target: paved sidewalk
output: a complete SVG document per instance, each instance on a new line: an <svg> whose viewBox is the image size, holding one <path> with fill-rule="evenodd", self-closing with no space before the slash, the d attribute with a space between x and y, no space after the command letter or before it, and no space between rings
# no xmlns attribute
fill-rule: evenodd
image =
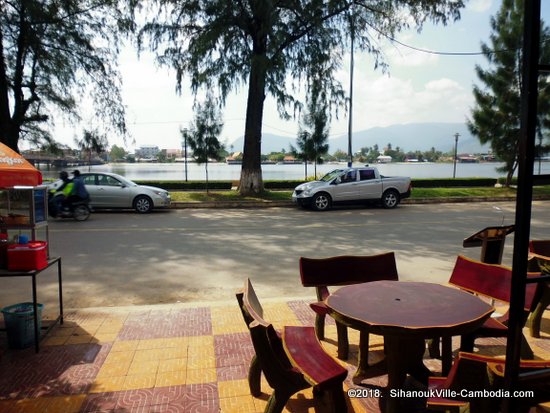
<svg viewBox="0 0 550 413"><path fill-rule="evenodd" d="M155 412L263 412L268 396L268 386L264 379L262 386L264 393L259 399L248 394L247 373L253 349L236 301L217 304L184 304L82 309L66 312L65 323L54 328L43 341L40 353L35 354L34 348L22 350L7 350L5 333L0 334L0 413ZM300 300L276 301L262 300L266 318L280 328L284 325L313 325L314 317L307 303ZM284 411L294 413L322 411L322 406L314 406L310 389L294 395ZM378 413L384 404L384 399L358 398L349 400L350 412ZM537 355L544 358L550 358L550 320L543 319L543 338L530 340ZM357 360L358 333L350 329L351 354L347 363L342 363L349 371L345 388L356 387L351 382ZM478 342L484 354L503 354L505 341L501 339L486 339ZM327 326L327 340L322 344L331 355L336 356L336 330L333 323ZM383 343L380 337L372 335L370 356L375 361L383 357ZM411 399L403 407L403 413L423 411L424 401ZM382 374L365 381L372 389L386 386L386 376ZM426 351L426 365L437 372L441 365L439 360L429 359Z"/></svg>

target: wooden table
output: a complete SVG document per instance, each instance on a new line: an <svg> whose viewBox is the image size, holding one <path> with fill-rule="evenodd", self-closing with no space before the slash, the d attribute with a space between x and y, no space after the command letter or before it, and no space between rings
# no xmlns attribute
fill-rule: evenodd
<svg viewBox="0 0 550 413"><path fill-rule="evenodd" d="M343 287L331 294L326 301L330 314L339 321L355 329L384 336L384 342L388 372L388 389L402 389L407 373L425 384L431 373L422 361L425 350L425 339L429 338L454 336L470 332L481 326L495 309L474 295L456 289L437 284L418 282L378 281L362 284ZM360 343L358 369L353 381L365 376L368 365L368 348L362 348ZM398 412L398 399L388 398L386 406L386 413Z"/></svg>
<svg viewBox="0 0 550 413"><path fill-rule="evenodd" d="M20 270L11 271L2 269L0 271L0 278L7 277L31 277L34 328L34 332L35 350L38 354L39 350L40 332L38 328L38 313L37 288L36 277L41 273L57 263L58 298L59 296L59 314L56 319L48 325L45 329L48 330L54 326L58 322L63 325L63 309L62 286L62 274L61 257L56 257L54 258L50 258L46 267L39 270L30 270L26 271Z"/></svg>

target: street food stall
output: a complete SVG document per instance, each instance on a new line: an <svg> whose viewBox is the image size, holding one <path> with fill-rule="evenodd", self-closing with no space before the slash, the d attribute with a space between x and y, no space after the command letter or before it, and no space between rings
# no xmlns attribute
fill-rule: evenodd
<svg viewBox="0 0 550 413"><path fill-rule="evenodd" d="M58 321L63 322L61 257L50 257L49 252L48 214L47 206L48 202L46 186L42 186L42 174L18 153L0 142L0 278L13 277L30 278L32 283L32 301L10 305L2 309L5 328L8 334L8 343L11 348L23 348L33 345L38 353L41 331L48 330ZM59 316L46 326L42 321L42 311L43 305L38 303L37 278L41 273L52 266L57 266L57 279L59 294ZM39 230L43 238L39 239L37 235Z"/></svg>

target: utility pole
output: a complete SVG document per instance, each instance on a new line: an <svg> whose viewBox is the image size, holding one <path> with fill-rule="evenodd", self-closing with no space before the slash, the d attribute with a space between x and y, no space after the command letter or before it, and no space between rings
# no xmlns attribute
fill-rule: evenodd
<svg viewBox="0 0 550 413"><path fill-rule="evenodd" d="M353 9L350 15L350 26L351 44L350 67L350 89L349 96L350 100L349 107L348 130L348 167L352 166L353 159L352 146L352 126L353 104L353 86L354 64L354 22Z"/></svg>
<svg viewBox="0 0 550 413"><path fill-rule="evenodd" d="M456 170L457 156L457 152L458 140L460 135L461 134L457 133L454 135L455 139L454 158L453 178L453 180L456 176Z"/></svg>
<svg viewBox="0 0 550 413"><path fill-rule="evenodd" d="M184 141L184 162L185 178L186 183L188 180L188 174L187 155L187 140L188 130L186 127L183 131Z"/></svg>

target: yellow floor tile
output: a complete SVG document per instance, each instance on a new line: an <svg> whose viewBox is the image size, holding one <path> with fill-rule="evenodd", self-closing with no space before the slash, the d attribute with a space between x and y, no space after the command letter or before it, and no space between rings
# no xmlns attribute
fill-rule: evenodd
<svg viewBox="0 0 550 413"><path fill-rule="evenodd" d="M154 360L140 361L134 359L131 364L129 369L127 375L156 375L157 373L159 362L158 360Z"/></svg>
<svg viewBox="0 0 550 413"><path fill-rule="evenodd" d="M186 384L195 384L208 383L212 383L217 381L217 376L215 368L208 368L204 369L187 369L187 377Z"/></svg>
<svg viewBox="0 0 550 413"><path fill-rule="evenodd" d="M165 340L165 344L166 348L176 348L187 347L188 343L188 338L186 337L178 337L174 338L166 338Z"/></svg>
<svg viewBox="0 0 550 413"><path fill-rule="evenodd" d="M213 349L214 343L214 337L210 335L208 336L196 336L188 337L188 347L200 347L211 346Z"/></svg>
<svg viewBox="0 0 550 413"><path fill-rule="evenodd" d="M42 342L41 344L47 346L56 346L65 344L69 337L67 336L46 336L46 337Z"/></svg>
<svg viewBox="0 0 550 413"><path fill-rule="evenodd" d="M87 395L76 395L74 396L68 396L52 397L44 398L45 403L45 410L42 410L43 413L78 413Z"/></svg>
<svg viewBox="0 0 550 413"><path fill-rule="evenodd" d="M131 365L131 361L127 361L111 363L104 363L98 373L97 377L100 378L115 377L122 376L126 376Z"/></svg>
<svg viewBox="0 0 550 413"><path fill-rule="evenodd" d="M162 373L180 371L185 371L187 368L187 358L173 358L165 360L160 360L158 367L158 373Z"/></svg>
<svg viewBox="0 0 550 413"><path fill-rule="evenodd" d="M118 341L114 342L112 347L111 349L111 353L115 352L128 351L134 351L136 350L139 343L139 340L129 340L125 341Z"/></svg>
<svg viewBox="0 0 550 413"><path fill-rule="evenodd" d="M85 344L90 343L94 341L94 337L90 335L73 335L66 340L65 344Z"/></svg>
<svg viewBox="0 0 550 413"><path fill-rule="evenodd" d="M165 339L149 339L145 340L139 340L138 347L137 345L137 350L143 350L154 349L163 348L165 344Z"/></svg>
<svg viewBox="0 0 550 413"><path fill-rule="evenodd" d="M117 363L130 362L133 360L134 356L134 352L130 351L128 352L110 352L107 356L105 362L106 363Z"/></svg>
<svg viewBox="0 0 550 413"><path fill-rule="evenodd" d="M117 377L97 377L90 389L90 393L111 392L124 390L125 376L119 376Z"/></svg>
<svg viewBox="0 0 550 413"><path fill-rule="evenodd" d="M116 333L98 333L96 332L93 336L93 337L97 342L104 343L115 342L117 338L118 334Z"/></svg>
<svg viewBox="0 0 550 413"><path fill-rule="evenodd" d="M221 412L226 413L259 413L264 411L259 409L255 406L254 399L250 396L237 396L239 397L224 398L220 398L219 403L220 408Z"/></svg>
<svg viewBox="0 0 550 413"><path fill-rule="evenodd" d="M135 376L126 376L124 381L123 390L145 389L150 388L154 388L156 380L156 375L137 375Z"/></svg>
<svg viewBox="0 0 550 413"><path fill-rule="evenodd" d="M155 387L166 387L173 386L182 385L186 384L187 374L186 370L177 370L179 371L159 372L157 375L155 383Z"/></svg>
<svg viewBox="0 0 550 413"><path fill-rule="evenodd" d="M249 389L248 382L245 378L244 380L236 380L222 381L218 382L218 393L220 398L233 398L239 396L246 396L251 394Z"/></svg>

